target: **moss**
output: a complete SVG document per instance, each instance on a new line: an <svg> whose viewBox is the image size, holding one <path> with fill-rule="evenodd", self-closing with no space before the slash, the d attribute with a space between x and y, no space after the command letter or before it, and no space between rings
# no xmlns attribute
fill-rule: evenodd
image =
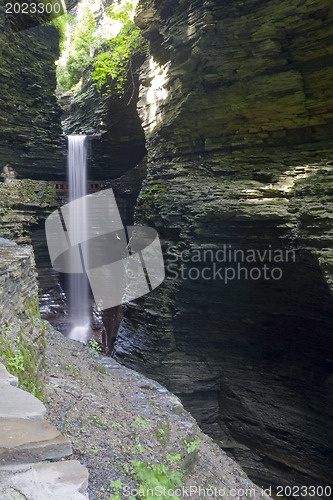
<svg viewBox="0 0 333 500"><path fill-rule="evenodd" d="M54 185L48 185L45 190L44 194L44 198L42 202L41 207L53 207L57 205L56 194L56 190Z"/></svg>
<svg viewBox="0 0 333 500"><path fill-rule="evenodd" d="M153 181L142 189L138 197L137 214L147 220L152 219L155 214L160 212L163 206L166 191L166 187L157 183L158 182Z"/></svg>
<svg viewBox="0 0 333 500"><path fill-rule="evenodd" d="M167 419L164 423L158 426L155 432L155 435L157 439L160 443L163 448L166 448L169 443L170 439L170 425L168 420Z"/></svg>
<svg viewBox="0 0 333 500"><path fill-rule="evenodd" d="M25 339L22 335L18 335L14 341L15 346L9 337L8 332L4 332L1 334L0 345L0 358L6 367L9 373L18 377L19 386L25 390L31 393L39 399L43 401L43 387L44 383L40 373L40 365L38 352L34 345ZM44 361L42 364L43 369L45 369Z"/></svg>
<svg viewBox="0 0 333 500"><path fill-rule="evenodd" d="M96 363L94 366L94 370L105 375L108 375L108 373L105 368L101 366Z"/></svg>
<svg viewBox="0 0 333 500"><path fill-rule="evenodd" d="M37 181L28 179L19 180L11 184L0 183L0 218L3 224L0 231L0 235L10 239L14 239L19 243L30 243L30 225L37 223L42 209L44 214L49 211L47 207L53 208L57 206L56 191L53 185L44 181Z"/></svg>
<svg viewBox="0 0 333 500"><path fill-rule="evenodd" d="M43 400L44 375L46 368L45 360L43 355L46 347L45 334L46 325L40 318L40 313L38 307L38 302L35 297L33 300L25 303L24 319L17 319L17 323L2 328L0 335L0 360L6 367L9 373L18 377L19 386L25 390L31 393L39 399ZM31 331L38 332L38 344L30 337Z"/></svg>

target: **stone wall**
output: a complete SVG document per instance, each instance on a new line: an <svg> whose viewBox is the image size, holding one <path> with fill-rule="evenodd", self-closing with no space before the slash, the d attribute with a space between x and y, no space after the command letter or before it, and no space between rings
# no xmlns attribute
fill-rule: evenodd
<svg viewBox="0 0 333 500"><path fill-rule="evenodd" d="M20 246L7 240L2 239L0 245L0 270L1 274L0 301L0 311L2 324L13 322L18 316L22 315L37 298L38 284L37 286L34 258L31 246Z"/></svg>
<svg viewBox="0 0 333 500"><path fill-rule="evenodd" d="M38 397L42 398L44 376L45 326L41 320L38 308L38 294L37 275L35 271L35 264L32 246L20 246L1 237L0 246L0 347L0 361L6 365L11 373L17 375L21 386Z"/></svg>
<svg viewBox="0 0 333 500"><path fill-rule="evenodd" d="M45 341L44 336L46 325L41 321L38 305L38 287L34 253L31 245L31 232L42 224L48 212L56 207L55 190L52 184L44 181L20 180L8 184L0 183L0 215L1 219L0 234L0 278L1 282L0 293L0 358L5 365L12 364L11 368L19 377L20 385L42 398L42 393L44 374L44 361ZM35 242L37 250L46 246L45 235L43 230L43 241Z"/></svg>
<svg viewBox="0 0 333 500"><path fill-rule="evenodd" d="M137 221L156 226L162 239L167 266L167 280L158 289L125 309L125 317L115 349L116 359L156 379L178 394L205 430L214 435L221 445L235 455L253 480L261 484L327 484L331 467L332 407L330 403L332 383L332 261L332 163L333 151L328 141L332 134L332 46L333 6L326 0L267 2L157 0L139 14L137 20L150 42L150 57L142 67L140 95L138 109L147 139L148 173L136 209ZM190 257L194 249L222 250L225 244L233 249L261 251L270 250L295 251L295 258L278 263L282 273L281 279L245 278L246 272L227 283L218 275L211 280L202 278L203 267L213 267L214 262L191 262ZM201 272L198 279L181 278L181 254L187 271L192 267ZM267 255L254 265L273 267ZM222 267L238 268L228 257ZM246 263L248 274L254 264Z"/></svg>
<svg viewBox="0 0 333 500"><path fill-rule="evenodd" d="M144 67L139 108L148 139L155 145L148 150L157 158L169 155L228 150L241 150L250 146L298 144L329 139L332 135L333 92L330 83L332 79L332 36L333 6L326 0L308 0L301 3L297 0L267 1L264 5L259 0L241 1L197 1L156 0L148 10L143 10L136 19L149 39L151 57Z"/></svg>

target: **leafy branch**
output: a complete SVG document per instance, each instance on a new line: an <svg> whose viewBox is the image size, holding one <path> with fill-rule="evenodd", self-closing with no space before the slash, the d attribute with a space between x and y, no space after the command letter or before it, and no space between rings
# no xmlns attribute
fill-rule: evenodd
<svg viewBox="0 0 333 500"><path fill-rule="evenodd" d="M94 57L93 61L94 67L92 74L92 78L98 91L100 91L110 77L114 83L113 87L119 95L124 93L124 86L131 71L131 57L143 43L143 39L140 28L134 24L131 18L134 9L132 2L128 2L120 9L117 11L113 5L107 9L107 16L113 21L122 23L122 27L117 35L111 39L103 41L102 51ZM104 88L109 92L111 88L108 83Z"/></svg>

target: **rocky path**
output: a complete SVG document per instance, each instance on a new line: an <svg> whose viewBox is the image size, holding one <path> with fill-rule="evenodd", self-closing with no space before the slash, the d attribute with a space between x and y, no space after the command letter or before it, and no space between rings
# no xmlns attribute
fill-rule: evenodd
<svg viewBox="0 0 333 500"><path fill-rule="evenodd" d="M191 499L208 497L224 499L249 497L253 499L268 498L259 487L254 485L236 463L232 460L206 435L202 433L196 422L184 409L179 399L159 384L121 365L112 359L100 356L80 343L67 339L54 330L47 329L47 340L48 380L45 389L48 419L65 435L72 441L74 457L89 469L89 499L111 499L116 500L128 498L131 494L138 499L146 496L147 488L159 488L158 492L165 490L168 495L155 494L154 498L167 496L175 498L187 496L191 489ZM171 492L178 488L177 495L173 496Z"/></svg>
<svg viewBox="0 0 333 500"><path fill-rule="evenodd" d="M0 363L0 500L82 500L87 499L88 471L76 460L67 460L72 454L72 446L70 440L62 435L53 425L44 419L46 411L44 404L29 393L17 388L17 378L9 374L4 366Z"/></svg>

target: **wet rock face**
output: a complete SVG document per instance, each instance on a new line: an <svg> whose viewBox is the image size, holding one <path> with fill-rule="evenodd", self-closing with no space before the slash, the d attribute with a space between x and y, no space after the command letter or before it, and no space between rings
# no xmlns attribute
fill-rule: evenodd
<svg viewBox="0 0 333 500"><path fill-rule="evenodd" d="M133 94L132 82L129 82L123 95L111 94L104 91L98 92L92 84L88 73L85 78L82 88L76 96L61 98L68 115L64 114L64 130L67 135L81 133L88 135L96 134L100 136L89 143L89 179L110 179L118 178L136 166L146 154L144 134L136 108L138 83L138 77L134 73L135 83L135 89Z"/></svg>
<svg viewBox="0 0 333 500"><path fill-rule="evenodd" d="M57 30L51 26L41 26L16 33L12 32L5 14L1 14L0 23L0 43L1 47L0 60L0 85L1 89L0 102L0 137L1 147L0 160L3 164L1 170L5 162L12 162L14 169L23 177L36 178L55 178L66 169L66 163L60 118L60 109L54 93L56 85L54 61L58 58L59 52L58 44L59 38Z"/></svg>
<svg viewBox="0 0 333 500"><path fill-rule="evenodd" d="M202 426L239 460L252 479L264 485L295 484L328 484L332 465L332 326L332 152L326 139L331 135L330 35L333 17L332 5L328 1L286 2L174 2L161 0L139 15L138 20L150 42L151 58L142 66L139 112L146 133L148 154L148 175L138 200L136 212L137 221L156 226L163 242L167 277L164 285L126 308L115 351L116 359L147 374L181 396L183 402Z"/></svg>

